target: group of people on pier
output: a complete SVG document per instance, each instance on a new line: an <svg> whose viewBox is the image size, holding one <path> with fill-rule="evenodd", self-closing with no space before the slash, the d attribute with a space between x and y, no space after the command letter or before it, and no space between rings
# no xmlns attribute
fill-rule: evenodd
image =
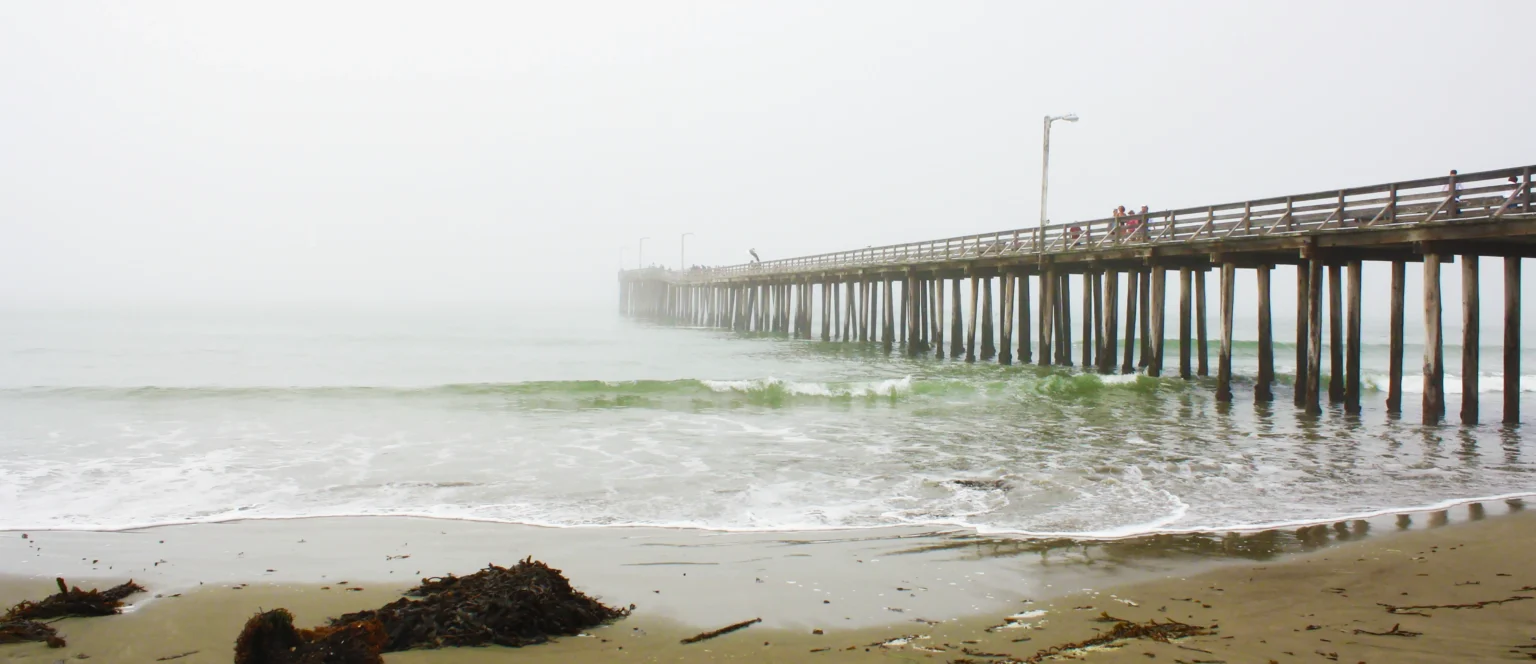
<svg viewBox="0 0 1536 664"><path fill-rule="evenodd" d="M1112 210L1113 222L1109 230L1109 236L1119 238L1123 241L1146 241L1149 237L1149 206L1142 206L1139 211L1128 211L1126 206L1122 205ZM1075 246L1081 243L1092 239L1092 230L1085 232L1082 226L1074 225L1068 229L1070 241L1069 246Z"/></svg>

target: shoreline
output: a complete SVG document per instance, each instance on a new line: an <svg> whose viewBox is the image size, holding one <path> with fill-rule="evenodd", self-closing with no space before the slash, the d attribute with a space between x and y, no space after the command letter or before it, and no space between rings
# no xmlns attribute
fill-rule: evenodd
<svg viewBox="0 0 1536 664"><path fill-rule="evenodd" d="M851 533L871 531L917 529L941 533L969 533L977 536L1027 540L1066 539L1088 543L1132 540L1146 537L1221 534L1253 534L1272 530L1295 529L1350 521L1379 519L1404 514L1415 514L1443 511L1478 503L1536 500L1536 490L1465 498L1454 498L1424 505L1384 508L1323 518L1301 519L1217 527L1155 528L1122 533L1035 531L1003 529L956 522L900 523L858 526L763 528L718 528L687 524L553 524L415 512L300 515L288 516L236 516L218 519L151 522L121 526L80 526L0 527L0 538L9 533L51 532L102 533L122 533L169 528L235 524L249 522L297 522L309 520L358 519L418 519L555 530L628 530L692 531L721 534L801 535Z"/></svg>
<svg viewBox="0 0 1536 664"><path fill-rule="evenodd" d="M1237 574L1255 565L1285 570L1356 547L1387 550L1417 539L1447 541L1491 527L1516 530L1525 544L1536 543L1536 519L1513 499L1503 506L1472 503L1461 509L1408 513L1280 531L1153 536L1107 541L1016 539L920 528L801 533L742 533L634 528L564 529L393 517L262 520L154 528L123 532L29 531L25 540L13 531L0 535L0 602L4 605L49 594L56 575L84 588L135 579L150 592L132 597L125 616L67 620L57 625L71 644L66 651L48 651L39 644L0 647L3 661L56 661L60 653L112 654L105 661L148 661L193 650L200 652L178 660L187 664L226 661L240 623L259 608L290 607L302 626L315 626L328 616L383 605L426 576L471 573L490 563L506 565L530 555L564 571L576 587L613 606L638 605L634 615L580 637L523 649L517 656L533 661L600 660L624 644L626 653L664 659L771 661L793 648L856 648L819 651L818 656L841 659L885 654L941 655L917 649L948 642L942 657L963 657L960 649L1028 655L1022 645L1092 632L1091 611L1064 612L1054 606L1085 606L1110 593L1126 599L1146 594L1145 588ZM498 648L393 653L389 662L490 662ZM674 647L678 639L753 617L764 622L738 634L685 648ZM1015 618L1033 610L1054 611L1050 629ZM1130 604L1114 603L1110 614L1143 621ZM999 640L1000 633L1033 641ZM908 641L879 647L896 636Z"/></svg>

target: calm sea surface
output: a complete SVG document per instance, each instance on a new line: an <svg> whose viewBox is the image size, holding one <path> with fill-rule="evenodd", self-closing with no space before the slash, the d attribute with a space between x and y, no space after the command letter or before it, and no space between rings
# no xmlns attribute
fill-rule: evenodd
<svg viewBox="0 0 1536 664"><path fill-rule="evenodd" d="M404 514L566 526L662 525L714 529L797 530L911 524L955 524L995 533L1112 535L1318 520L1536 490L1536 449L1530 434L1500 425L1421 427L1418 422L1417 347L1409 346L1407 411L1399 422L1383 413L1384 391L1367 390L1365 415L1350 419L1335 407L1316 420L1295 412L1285 383L1272 406L1253 404L1254 345L1238 343L1237 404L1217 406L1210 380L1086 375L1073 370L889 357L873 348L657 326L620 319L610 307L528 307L380 312L359 310L0 312L0 528L120 528L150 524L325 515ZM1484 354L1484 420L1499 419L1498 348ZM1385 338L1365 349L1368 374L1385 374ZM1449 375L1451 419L1460 407L1459 379ZM1295 351L1282 345L1278 370L1290 372ZM1453 373L1459 349L1446 349Z"/></svg>

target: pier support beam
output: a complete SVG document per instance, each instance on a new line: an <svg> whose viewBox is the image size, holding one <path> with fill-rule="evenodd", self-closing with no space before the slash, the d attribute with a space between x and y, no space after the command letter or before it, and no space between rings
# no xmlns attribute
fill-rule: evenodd
<svg viewBox="0 0 1536 664"><path fill-rule="evenodd" d="M1165 341L1165 327L1164 322L1166 311L1166 272L1163 266L1153 266L1151 270L1152 279L1151 286L1150 336L1148 343L1150 351L1147 366L1149 376L1160 377L1162 372Z"/></svg>
<svg viewBox="0 0 1536 664"><path fill-rule="evenodd" d="M1056 333L1054 313L1056 308L1055 299L1057 278L1053 267L1047 267L1040 277L1039 326L1039 366L1050 366L1055 359L1052 350Z"/></svg>
<svg viewBox="0 0 1536 664"><path fill-rule="evenodd" d="M1404 352L1405 261L1392 261L1391 266L1389 339L1389 382L1386 409L1390 417L1401 414Z"/></svg>
<svg viewBox="0 0 1536 664"><path fill-rule="evenodd" d="M1322 322L1323 304L1322 299L1323 273L1321 260L1314 258L1308 261L1308 281L1307 302L1308 336L1307 371L1304 408L1306 413L1314 415L1321 413L1320 401L1321 340L1323 326Z"/></svg>
<svg viewBox="0 0 1536 664"><path fill-rule="evenodd" d="M1462 365L1462 397L1461 422L1465 425L1475 425L1479 418L1479 397L1480 313L1479 288L1479 257L1475 254L1463 254L1462 258L1463 320Z"/></svg>
<svg viewBox="0 0 1536 664"><path fill-rule="evenodd" d="M1196 328L1198 357L1196 375L1204 377L1209 375L1208 360L1208 351L1206 279L1206 270L1202 268L1195 273L1196 309Z"/></svg>
<svg viewBox="0 0 1536 664"><path fill-rule="evenodd" d="M1504 257L1504 323L1503 362L1503 422L1507 424L1519 423L1520 390L1521 304L1521 257Z"/></svg>
<svg viewBox="0 0 1536 664"><path fill-rule="evenodd" d="M1191 322L1192 312L1192 270L1187 267L1179 269L1180 281L1179 322L1179 376L1187 381L1193 377L1191 364L1192 354Z"/></svg>
<svg viewBox="0 0 1536 664"><path fill-rule="evenodd" d="M1140 272L1136 270L1127 271L1125 336L1124 345L1124 359L1121 368L1121 374L1131 374L1135 371L1136 329L1137 321L1138 279Z"/></svg>
<svg viewBox="0 0 1536 664"><path fill-rule="evenodd" d="M1063 366L1072 366L1072 330L1071 319L1070 274L1059 274L1056 280L1058 284L1059 292L1056 300L1060 334L1056 351L1058 359L1057 363Z"/></svg>
<svg viewBox="0 0 1536 664"><path fill-rule="evenodd" d="M962 294L961 278L951 279L952 294L951 335L950 358L961 358L964 353Z"/></svg>
<svg viewBox="0 0 1536 664"><path fill-rule="evenodd" d="M994 317L992 291L992 277L986 277L981 280L982 288L981 339L980 360L990 360L996 357L996 352L994 336Z"/></svg>
<svg viewBox="0 0 1536 664"><path fill-rule="evenodd" d="M1104 311L1104 336L1103 347L1098 364L1099 374L1111 374L1114 370L1117 357L1119 286L1119 273L1111 270L1105 273L1104 284L1105 288L1103 305Z"/></svg>
<svg viewBox="0 0 1536 664"><path fill-rule="evenodd" d="M1347 342L1345 367L1346 377L1344 402L1346 413L1359 414L1361 410L1361 400L1362 378L1361 374L1362 330L1362 262L1358 260L1348 262L1347 271L1348 308L1347 313Z"/></svg>
<svg viewBox="0 0 1536 664"><path fill-rule="evenodd" d="M1299 408L1304 408L1308 402L1306 397L1308 382L1309 345L1311 337L1309 326L1310 319L1309 306L1311 287L1311 261L1303 260L1297 265L1297 302L1295 346L1296 352L1296 374L1293 382L1294 390L1294 405Z"/></svg>
<svg viewBox="0 0 1536 664"><path fill-rule="evenodd" d="M1092 359L1097 362L1099 357L1105 354L1105 339L1103 298L1104 292L1103 271L1094 271L1092 279L1093 297L1091 305L1093 311L1094 339L1094 354ZM1084 367L1085 372L1095 365L1085 362Z"/></svg>
<svg viewBox="0 0 1536 664"><path fill-rule="evenodd" d="M1021 273L1018 278L1018 323L1017 327L1019 343L1017 358L1020 364L1028 364L1033 361L1032 350L1031 309L1030 282L1028 273Z"/></svg>
<svg viewBox="0 0 1536 664"><path fill-rule="evenodd" d="M1222 264L1220 289L1221 325L1221 341L1218 365L1216 398L1218 402L1232 402L1233 396L1231 389L1232 369L1232 349L1235 285L1235 264L1228 262Z"/></svg>
<svg viewBox="0 0 1536 664"><path fill-rule="evenodd" d="M1086 371L1092 367L1095 340L1094 327L1095 310L1093 304L1095 298L1094 275L1091 270L1083 272L1082 279L1082 321L1081 325L1082 335L1081 365Z"/></svg>
<svg viewBox="0 0 1536 664"><path fill-rule="evenodd" d="M942 360L945 356L945 331L944 280L936 277L931 283L933 294L934 307L933 312L933 345L935 349L935 357Z"/></svg>
<svg viewBox="0 0 1536 664"><path fill-rule="evenodd" d="M1329 334L1330 376L1328 392L1330 402L1335 403L1342 401L1345 397L1343 357L1344 353L1343 332L1343 301L1342 265L1336 264L1328 266L1329 298Z"/></svg>
<svg viewBox="0 0 1536 664"><path fill-rule="evenodd" d="M1000 277L999 296L1000 294L999 319L1001 328L998 349L998 360L1001 365L1011 365L1013 354L1012 350L1014 289L1015 278L1011 272L1003 272Z"/></svg>
<svg viewBox="0 0 1536 664"><path fill-rule="evenodd" d="M978 314L980 295L980 278L972 275L969 320L966 335L965 362L975 362L977 355Z"/></svg>
<svg viewBox="0 0 1536 664"><path fill-rule="evenodd" d="M1140 355L1136 363L1138 368L1145 368L1150 364L1151 348L1151 323L1150 319L1151 303L1151 268L1143 268L1140 273L1138 293L1139 297L1139 332L1141 336Z"/></svg>
<svg viewBox="0 0 1536 664"><path fill-rule="evenodd" d="M1440 254L1425 252L1423 265L1424 279L1423 293L1424 297L1425 328L1424 363L1423 367L1424 381L1422 423L1427 424L1438 424L1444 414L1443 353L1440 281Z"/></svg>
<svg viewBox="0 0 1536 664"><path fill-rule="evenodd" d="M1258 374L1255 386L1255 401L1266 402L1273 400L1274 364L1274 354L1270 286L1272 268L1268 265L1259 265L1256 271L1257 286L1258 348Z"/></svg>

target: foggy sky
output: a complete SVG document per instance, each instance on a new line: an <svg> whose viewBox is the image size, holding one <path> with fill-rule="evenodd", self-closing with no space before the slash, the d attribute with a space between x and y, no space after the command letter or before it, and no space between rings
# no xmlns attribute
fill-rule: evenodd
<svg viewBox="0 0 1536 664"><path fill-rule="evenodd" d="M677 265L679 234L690 231L688 263L737 264L752 246L766 259L1038 224L1041 116L1071 111L1083 118L1053 131L1051 217L1056 222L1104 216L1114 205L1187 206L1536 163L1529 40L1536 2L1053 3L879 2L216 3L2 3L0 17L0 303L275 302L509 302L556 297L610 298L620 258L632 267L643 235L646 261Z"/></svg>

